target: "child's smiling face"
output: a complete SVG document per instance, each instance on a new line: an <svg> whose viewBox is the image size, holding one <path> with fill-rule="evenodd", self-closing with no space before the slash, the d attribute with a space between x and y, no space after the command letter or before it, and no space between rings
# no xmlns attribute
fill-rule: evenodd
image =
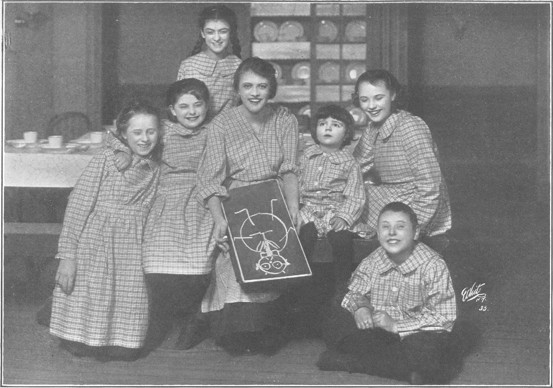
<svg viewBox="0 0 553 388"><path fill-rule="evenodd" d="M321 147L327 152L333 152L341 148L347 129L344 123L341 121L329 116L329 117L323 119L319 119L317 123L317 138Z"/></svg>
<svg viewBox="0 0 553 388"><path fill-rule="evenodd" d="M230 37L230 26L225 20L207 20L204 27L201 31L201 35L204 39L208 50L208 54L217 57L222 56L229 45Z"/></svg>
<svg viewBox="0 0 553 388"><path fill-rule="evenodd" d="M127 140L128 145L132 152L140 156L146 156L150 154L158 143L159 135L159 122L156 116L149 114L140 113L135 115L129 120L127 130L122 133L122 137Z"/></svg>
<svg viewBox="0 0 553 388"><path fill-rule="evenodd" d="M205 120L208 109L207 103L191 94L183 94L178 99L175 104L170 106L170 110L180 124L189 129L198 129Z"/></svg>
<svg viewBox="0 0 553 388"><path fill-rule="evenodd" d="M407 213L388 210L380 215L377 226L377 233L380 244L388 254L388 257L398 265L404 262L410 255L415 245L415 241L418 237L419 232L419 228L414 226Z"/></svg>

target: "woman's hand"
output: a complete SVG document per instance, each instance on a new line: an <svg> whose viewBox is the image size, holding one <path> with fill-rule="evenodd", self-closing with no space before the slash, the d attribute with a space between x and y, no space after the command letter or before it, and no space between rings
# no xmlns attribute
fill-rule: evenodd
<svg viewBox="0 0 553 388"><path fill-rule="evenodd" d="M114 158L115 157L114 163L116 167L119 171L121 171L125 169L130 165L133 157L125 152L118 151L120 152L115 152Z"/></svg>
<svg viewBox="0 0 553 388"><path fill-rule="evenodd" d="M397 333L397 326L396 321L389 316L386 312L382 311L376 311L373 316L373 320L375 327L378 327L383 329L389 332L396 333Z"/></svg>
<svg viewBox="0 0 553 388"><path fill-rule="evenodd" d="M374 327L373 318L370 309L367 307L361 307L354 312L354 319L358 329L364 330L366 329L370 329Z"/></svg>
<svg viewBox="0 0 553 388"><path fill-rule="evenodd" d="M346 221L339 217L335 216L330 221L330 225L334 231L338 232L344 230L348 229L348 225Z"/></svg>
<svg viewBox="0 0 553 388"><path fill-rule="evenodd" d="M73 260L61 259L59 263L58 269L56 274L55 279L56 284L60 286L61 289L65 294L70 295L73 291L75 280L77 267L77 263Z"/></svg>
<svg viewBox="0 0 553 388"><path fill-rule="evenodd" d="M227 233L228 226L227 222L223 217L215 221L214 231L213 233L216 244L224 253L228 252L230 248L228 240Z"/></svg>

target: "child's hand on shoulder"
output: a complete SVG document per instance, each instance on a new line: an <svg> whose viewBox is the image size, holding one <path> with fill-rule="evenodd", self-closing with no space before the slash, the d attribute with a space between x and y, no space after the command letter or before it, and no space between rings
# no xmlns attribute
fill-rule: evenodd
<svg viewBox="0 0 553 388"><path fill-rule="evenodd" d="M373 316L373 320L375 327L379 327L389 332L396 333L397 333L397 325L396 320L392 319L386 312L382 311L376 311Z"/></svg>
<svg viewBox="0 0 553 388"><path fill-rule="evenodd" d="M115 152L114 156L115 160L114 162L116 167L119 171L122 171L126 169L130 165L132 160L132 156L131 155L126 153L127 152L118 151L120 152Z"/></svg>
<svg viewBox="0 0 553 388"><path fill-rule="evenodd" d="M334 231L338 232L344 230L345 230L349 227L348 226L347 222L343 219L339 217L335 216L330 221L330 225Z"/></svg>
<svg viewBox="0 0 553 388"><path fill-rule="evenodd" d="M354 312L354 318L357 328L362 330L374 328L374 324L372 315L370 309L367 307L361 307Z"/></svg>
<svg viewBox="0 0 553 388"><path fill-rule="evenodd" d="M61 290L66 294L69 295L72 293L75 281L77 267L77 263L73 260L61 259L59 263L58 269L55 278L56 284L60 286Z"/></svg>

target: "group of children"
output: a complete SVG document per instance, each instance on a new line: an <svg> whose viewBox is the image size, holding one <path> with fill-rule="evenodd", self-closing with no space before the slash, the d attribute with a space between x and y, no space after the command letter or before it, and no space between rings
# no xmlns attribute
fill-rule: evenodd
<svg viewBox="0 0 553 388"><path fill-rule="evenodd" d="M187 320L175 346L183 350L193 346L205 337L205 322L200 313L200 304L209 287L219 249L218 226L200 191L201 165L212 162L208 148L209 121L218 114L236 105L234 96L237 89L235 73L240 64L240 45L236 36L236 16L227 6L213 5L203 10L200 19L200 39L192 56L181 63L177 81L168 88L166 102L169 119L162 119L156 109L143 102L132 102L117 116L115 133L109 135L102 153L94 157L73 189L67 208L57 256L59 260L49 332L61 339L61 345L73 354L105 360L136 360L160 345L176 322ZM291 309L317 312L311 319L310 325L324 318L321 333L328 347L317 364L322 370L340 370L381 375L418 382L432 382L439 373L450 331L456 318L455 297L446 265L437 253L419 241L419 224L415 212L406 204L397 201L384 206L377 216L376 232L380 247L372 253L353 271L353 239L363 226L362 214L371 198L367 195L359 162L345 147L354 139L354 124L350 113L342 107L329 104L315 113L311 133L316 144L304 149L298 165L290 169L298 176L300 240L309 262L313 262L313 250L318 239L326 237L331 245L333 258L330 285L321 280L322 270L314 266L313 281L292 289L287 296L296 301ZM255 101L251 102L250 113L255 114ZM327 290L328 298L319 298Z"/></svg>

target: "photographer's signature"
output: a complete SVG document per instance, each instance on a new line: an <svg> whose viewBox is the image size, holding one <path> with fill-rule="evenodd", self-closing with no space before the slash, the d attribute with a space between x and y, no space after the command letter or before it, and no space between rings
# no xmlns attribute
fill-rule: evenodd
<svg viewBox="0 0 553 388"><path fill-rule="evenodd" d="M487 295L482 290L483 286L487 283L483 283L477 284L476 282L470 287L464 288L461 292L462 302L471 302L469 301L480 302L481 304L479 311L487 311L487 306L483 304L486 302Z"/></svg>

